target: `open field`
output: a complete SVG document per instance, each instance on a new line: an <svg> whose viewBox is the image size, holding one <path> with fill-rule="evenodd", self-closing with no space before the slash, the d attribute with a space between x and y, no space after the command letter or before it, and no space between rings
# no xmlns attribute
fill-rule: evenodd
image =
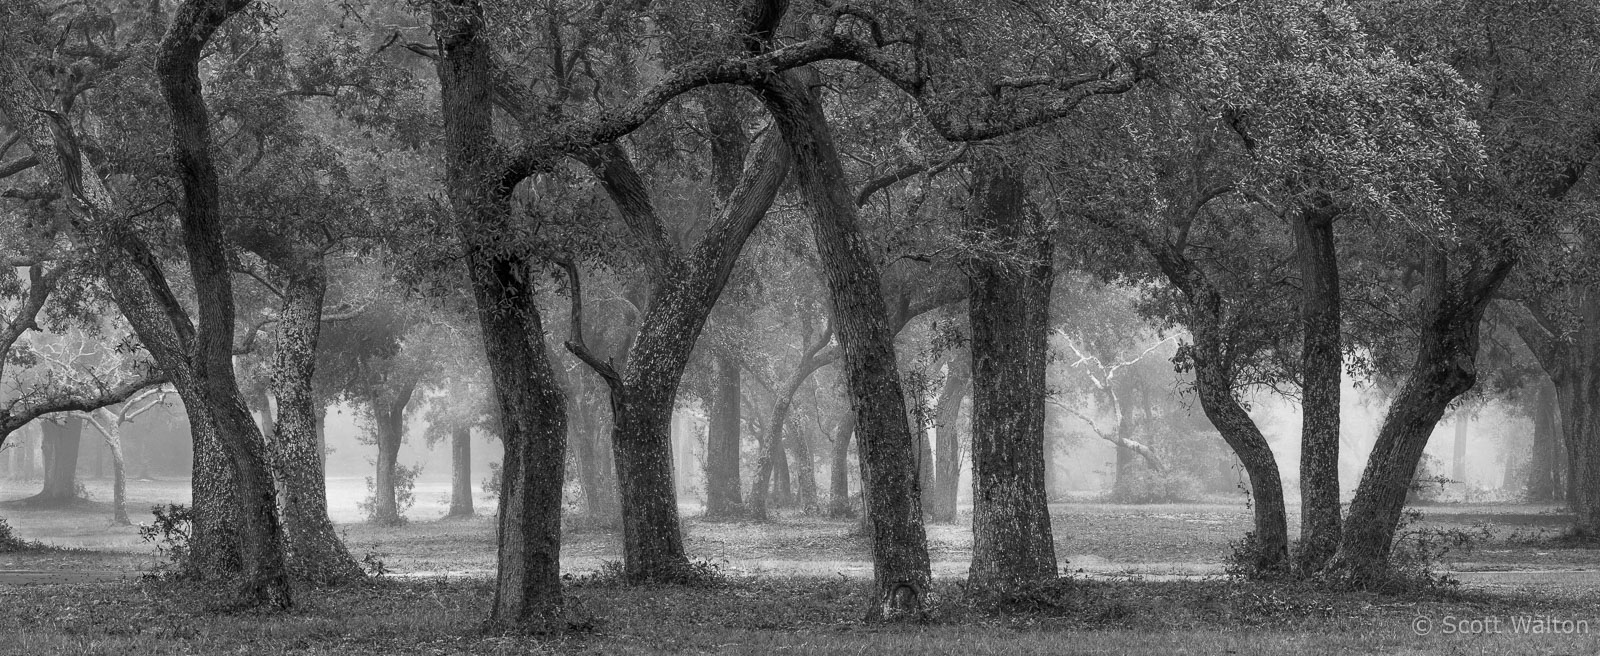
<svg viewBox="0 0 1600 656"><path fill-rule="evenodd" d="M69 548L0 555L0 570L54 571L61 576L0 584L0 636L0 653L914 653L1006 654L1021 653L1333 653L1588 654L1600 648L1600 552L1553 539L1565 519L1551 507L1458 505L1423 508L1425 528L1468 531L1483 536L1448 565L1463 582L1460 591L1403 596L1331 594L1298 588L1230 581L1219 576L1230 542L1248 530L1250 516L1241 503L1128 506L1076 503L1052 505L1059 554L1072 583L1002 614L967 606L958 587L972 548L968 525L928 527L938 582L927 622L887 626L861 625L869 547L852 522L787 516L769 524L686 521L688 551L727 574L723 587L622 589L584 575L621 556L617 536L602 530L574 530L565 537L563 565L577 576L569 594L584 629L559 639L504 636L484 631L480 623L492 599L493 525L489 517L438 522L442 485L423 480L408 525L389 529L360 523L352 506L334 512L353 552L379 556L393 575L373 585L337 590L301 590L298 608L285 615L219 614L211 590L136 580L155 558L133 528L111 526L109 506L99 500L65 511L32 510L5 503L0 512L22 536ZM150 504L187 498L184 480L130 483L133 521L148 521ZM1578 634L1514 634L1511 622L1524 615L1589 622L1595 631ZM1500 623L1495 634L1445 635L1445 622L1485 618ZM333 481L334 502L361 491L361 482ZM101 572L108 582L61 584L73 572ZM24 497L28 487L8 481L0 499ZM1417 635L1412 623L1420 616L1435 624L1427 635ZM109 498L91 481L93 499Z"/></svg>

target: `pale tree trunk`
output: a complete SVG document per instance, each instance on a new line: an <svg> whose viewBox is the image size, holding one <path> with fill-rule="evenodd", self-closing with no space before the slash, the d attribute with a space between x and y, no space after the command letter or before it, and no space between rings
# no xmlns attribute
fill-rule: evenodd
<svg viewBox="0 0 1600 656"><path fill-rule="evenodd" d="M741 368L734 355L720 353L716 358L707 434L707 501L706 516L713 518L735 517L742 514L740 459L740 421L741 397L740 384Z"/></svg>
<svg viewBox="0 0 1600 656"><path fill-rule="evenodd" d="M855 423L855 414L847 413L838 423L833 440L831 455L829 504L826 516L833 518L855 518L856 510L850 500L849 485L849 466L848 459Z"/></svg>
<svg viewBox="0 0 1600 656"><path fill-rule="evenodd" d="M1135 423L1132 403L1125 401L1119 394L1111 393L1110 398L1119 418L1116 430L1117 440L1115 448L1115 467L1113 487L1113 497L1119 501L1130 499L1133 492L1131 488L1136 454L1128 444L1133 438Z"/></svg>
<svg viewBox="0 0 1600 656"><path fill-rule="evenodd" d="M457 428L451 432L451 451L452 473L451 498L447 517L471 517L475 515L472 494L471 465L471 428Z"/></svg>
<svg viewBox="0 0 1600 656"><path fill-rule="evenodd" d="M1467 455L1467 445L1469 434L1469 420L1464 415L1457 418L1453 425L1454 436L1452 459L1452 473L1451 478L1458 483L1465 484L1467 475L1466 461Z"/></svg>
<svg viewBox="0 0 1600 656"><path fill-rule="evenodd" d="M322 305L326 292L326 278L319 255L278 263L284 276L271 385L278 411L271 444L275 474L282 489L282 510L290 573L299 578L323 584L331 584L363 578L363 571L338 536L329 517L319 432L325 411L314 395L313 381L322 316ZM263 406L263 415L269 415L269 409Z"/></svg>
<svg viewBox="0 0 1600 656"><path fill-rule="evenodd" d="M960 357L967 354L959 354L948 363L948 370L938 400L936 438L937 443L933 501L931 515L933 522L954 523L956 519L962 456L961 452L959 427L960 407L969 387L970 377L970 356ZM1046 446L1046 468L1048 472L1048 450Z"/></svg>
<svg viewBox="0 0 1600 656"><path fill-rule="evenodd" d="M1474 385L1477 374L1475 359L1479 345L1479 325L1487 306L1499 284L1511 270L1512 260L1500 260L1487 269L1470 269L1461 275L1451 275L1447 253L1436 251L1428 254L1425 269L1422 324L1416 361L1385 416L1345 522L1343 535L1336 553L1321 574L1351 587L1369 587L1382 582L1389 572L1388 559L1396 531L1417 466L1431 434L1451 402Z"/></svg>
<svg viewBox="0 0 1600 656"><path fill-rule="evenodd" d="M106 412L102 414L90 416L88 420L101 434L112 454L113 466L113 522L118 525L126 526L131 524L126 508L126 472L123 454L121 426L126 416Z"/></svg>
<svg viewBox="0 0 1600 656"><path fill-rule="evenodd" d="M795 461L796 500L802 511L808 514L816 513L820 508L816 481L815 464L810 442L809 431L799 431L790 442Z"/></svg>
<svg viewBox="0 0 1600 656"><path fill-rule="evenodd" d="M479 31L482 27L476 2L435 3L432 19L439 46L437 64L445 138L446 188L462 243L501 420L501 435L505 450L497 522L497 571L491 621L502 625L530 626L548 620L563 602L560 575L560 513L565 461L566 416L564 394L557 384L544 341L544 329L532 283L540 277L524 256L493 243L496 236L515 233L510 186L503 184L493 120L492 50Z"/></svg>
<svg viewBox="0 0 1600 656"><path fill-rule="evenodd" d="M964 266L973 287L968 311L971 330L973 496L973 557L968 579L969 590L1003 595L1028 584L1055 579L1057 570L1044 476L1044 437L1050 294L1053 278L1053 246L1045 229L1027 217L1024 172L1000 160L987 158L974 166L973 206L964 216L966 230L974 237L1003 244L1004 250L1018 258L1014 263L978 256L968 258Z"/></svg>
<svg viewBox="0 0 1600 656"><path fill-rule="evenodd" d="M867 613L872 618L919 612L930 575L926 538L923 528L915 460L916 443L906 419L906 405L896 365L894 342L881 289L880 274L858 225L856 211L821 103L801 72L768 75L754 86L792 152L803 203L812 217L813 234L825 271L860 441L868 511L872 516L875 601Z"/></svg>
<svg viewBox="0 0 1600 656"><path fill-rule="evenodd" d="M1341 512L1339 483L1340 407L1340 388L1342 368L1341 297L1334 225L1339 212L1325 205L1302 208L1290 221L1296 245L1296 257L1302 284L1301 305L1302 336L1301 379L1302 428L1300 465L1302 510L1301 537L1295 561L1299 571L1309 576L1319 570L1338 548L1341 530Z"/></svg>

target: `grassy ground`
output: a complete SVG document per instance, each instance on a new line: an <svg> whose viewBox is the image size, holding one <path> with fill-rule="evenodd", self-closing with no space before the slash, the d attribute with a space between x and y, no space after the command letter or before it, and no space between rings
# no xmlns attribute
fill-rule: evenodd
<svg viewBox="0 0 1600 656"><path fill-rule="evenodd" d="M716 589L653 588L627 589L601 584L580 573L619 558L620 544L610 531L574 530L565 535L563 565L576 575L568 595L587 628L561 638L528 638L487 633L481 625L493 595L483 578L493 567L493 524L489 517L442 521L437 489L423 488L406 526L387 528L357 522L347 509L333 512L353 552L380 556L394 575L373 585L335 590L301 590L296 610L280 615L221 613L216 589L151 582L0 586L0 654L99 653L926 653L995 654L1060 653L1348 653L1571 654L1600 652L1600 577L1581 577L1571 570L1600 567L1600 552L1556 539L1565 518L1547 506L1428 506L1420 528L1477 534L1473 550L1453 555L1453 569L1478 572L1459 593L1416 596L1335 595L1287 587L1204 578L1170 580L1158 575L1219 572L1230 542L1248 530L1251 517L1241 503L1130 506L1071 503L1052 506L1058 549L1073 582L1000 614L966 605L958 585L972 547L968 525L928 527L938 581L926 622L887 626L862 625L869 553L853 522L788 516L770 524L686 521L687 548L693 557L713 561L727 576L728 584ZM136 574L155 560L133 528L112 526L109 507L91 480L92 502L61 511L42 511L0 502L0 512L22 536L70 548L0 555L0 570L107 570ZM149 505L188 498L184 481L134 482L129 486L134 522L149 521ZM1532 635L1512 632L1518 616L1545 616L1594 624L1593 633ZM1546 579L1519 577L1517 585L1492 585L1500 570L1544 570ZM0 482L0 500L24 497L31 486ZM333 496L341 503L360 485L335 480ZM1467 619L1480 620L1475 636L1446 630ZM1419 616L1432 624L1425 636L1412 628ZM1110 578L1117 572L1144 572L1152 577Z"/></svg>

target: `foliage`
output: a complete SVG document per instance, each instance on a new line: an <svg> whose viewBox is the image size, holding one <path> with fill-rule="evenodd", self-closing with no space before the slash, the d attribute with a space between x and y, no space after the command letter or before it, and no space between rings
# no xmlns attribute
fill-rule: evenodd
<svg viewBox="0 0 1600 656"><path fill-rule="evenodd" d="M404 515L415 502L414 490L416 477L423 470L423 464L419 463L411 466L396 464L392 475L395 489L395 508L402 522L406 521ZM373 477L366 477L366 486L369 494L364 500L358 503L358 507L369 521L377 521L377 490Z"/></svg>
<svg viewBox="0 0 1600 656"><path fill-rule="evenodd" d="M137 527L140 538L145 542L154 543L156 550L156 565L154 573L157 577L181 575L188 571L194 515L192 507L186 505L169 503L164 506L158 505L152 507L153 522L149 524L142 523Z"/></svg>
<svg viewBox="0 0 1600 656"><path fill-rule="evenodd" d="M1447 486L1455 481L1439 473L1443 465L1439 459L1424 453L1419 463L1407 493L1406 503L1411 504L1438 502L1445 491Z"/></svg>
<svg viewBox="0 0 1600 656"><path fill-rule="evenodd" d="M489 462L490 475L481 482L481 488L487 496L493 499L498 498L502 489L502 469L499 462Z"/></svg>
<svg viewBox="0 0 1600 656"><path fill-rule="evenodd" d="M1457 551L1471 551L1475 545L1493 537L1487 526L1480 524L1467 528L1420 525L1424 515L1419 511L1408 509L1402 517L1391 548L1387 577L1378 589L1387 592L1405 592L1422 590L1449 589L1459 586L1460 582L1439 570L1448 555Z"/></svg>
<svg viewBox="0 0 1600 656"><path fill-rule="evenodd" d="M1135 504L1183 503L1199 501L1204 497L1204 486L1196 475L1186 470L1173 468L1161 471L1144 468L1136 468L1125 474L1130 479L1107 494L1106 500L1112 503Z"/></svg>
<svg viewBox="0 0 1600 656"><path fill-rule="evenodd" d="M25 540L15 535L14 530L5 519L0 518L0 553L10 553L35 550L43 548L42 544L36 541Z"/></svg>

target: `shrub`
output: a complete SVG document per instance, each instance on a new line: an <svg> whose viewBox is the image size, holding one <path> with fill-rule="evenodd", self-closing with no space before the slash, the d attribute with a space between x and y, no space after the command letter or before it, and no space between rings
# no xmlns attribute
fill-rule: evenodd
<svg viewBox="0 0 1600 656"><path fill-rule="evenodd" d="M424 467L420 464L408 467L397 463L394 474L395 500L396 511L403 523L405 512L414 505L415 499L414 491L416 478ZM358 504L358 508L363 512L369 521L377 521L381 519L377 517L377 497L375 481L372 477L366 477L366 483L368 494L367 498Z"/></svg>
<svg viewBox="0 0 1600 656"><path fill-rule="evenodd" d="M1156 471L1142 468L1136 468L1127 474L1128 478L1108 495L1107 500L1114 503L1137 504L1182 503L1198 501L1203 499L1203 486L1199 478L1190 472L1177 470Z"/></svg>
<svg viewBox="0 0 1600 656"><path fill-rule="evenodd" d="M188 569L191 554L190 543L192 535L194 513L191 507L181 504L168 504L164 507L159 505L152 506L153 524L139 524L138 533L143 541L155 543L157 560L154 574L159 575L181 573Z"/></svg>
<svg viewBox="0 0 1600 656"><path fill-rule="evenodd" d="M40 549L43 545L35 541L24 540L16 536L14 531L4 519L0 517L0 553L10 553Z"/></svg>

